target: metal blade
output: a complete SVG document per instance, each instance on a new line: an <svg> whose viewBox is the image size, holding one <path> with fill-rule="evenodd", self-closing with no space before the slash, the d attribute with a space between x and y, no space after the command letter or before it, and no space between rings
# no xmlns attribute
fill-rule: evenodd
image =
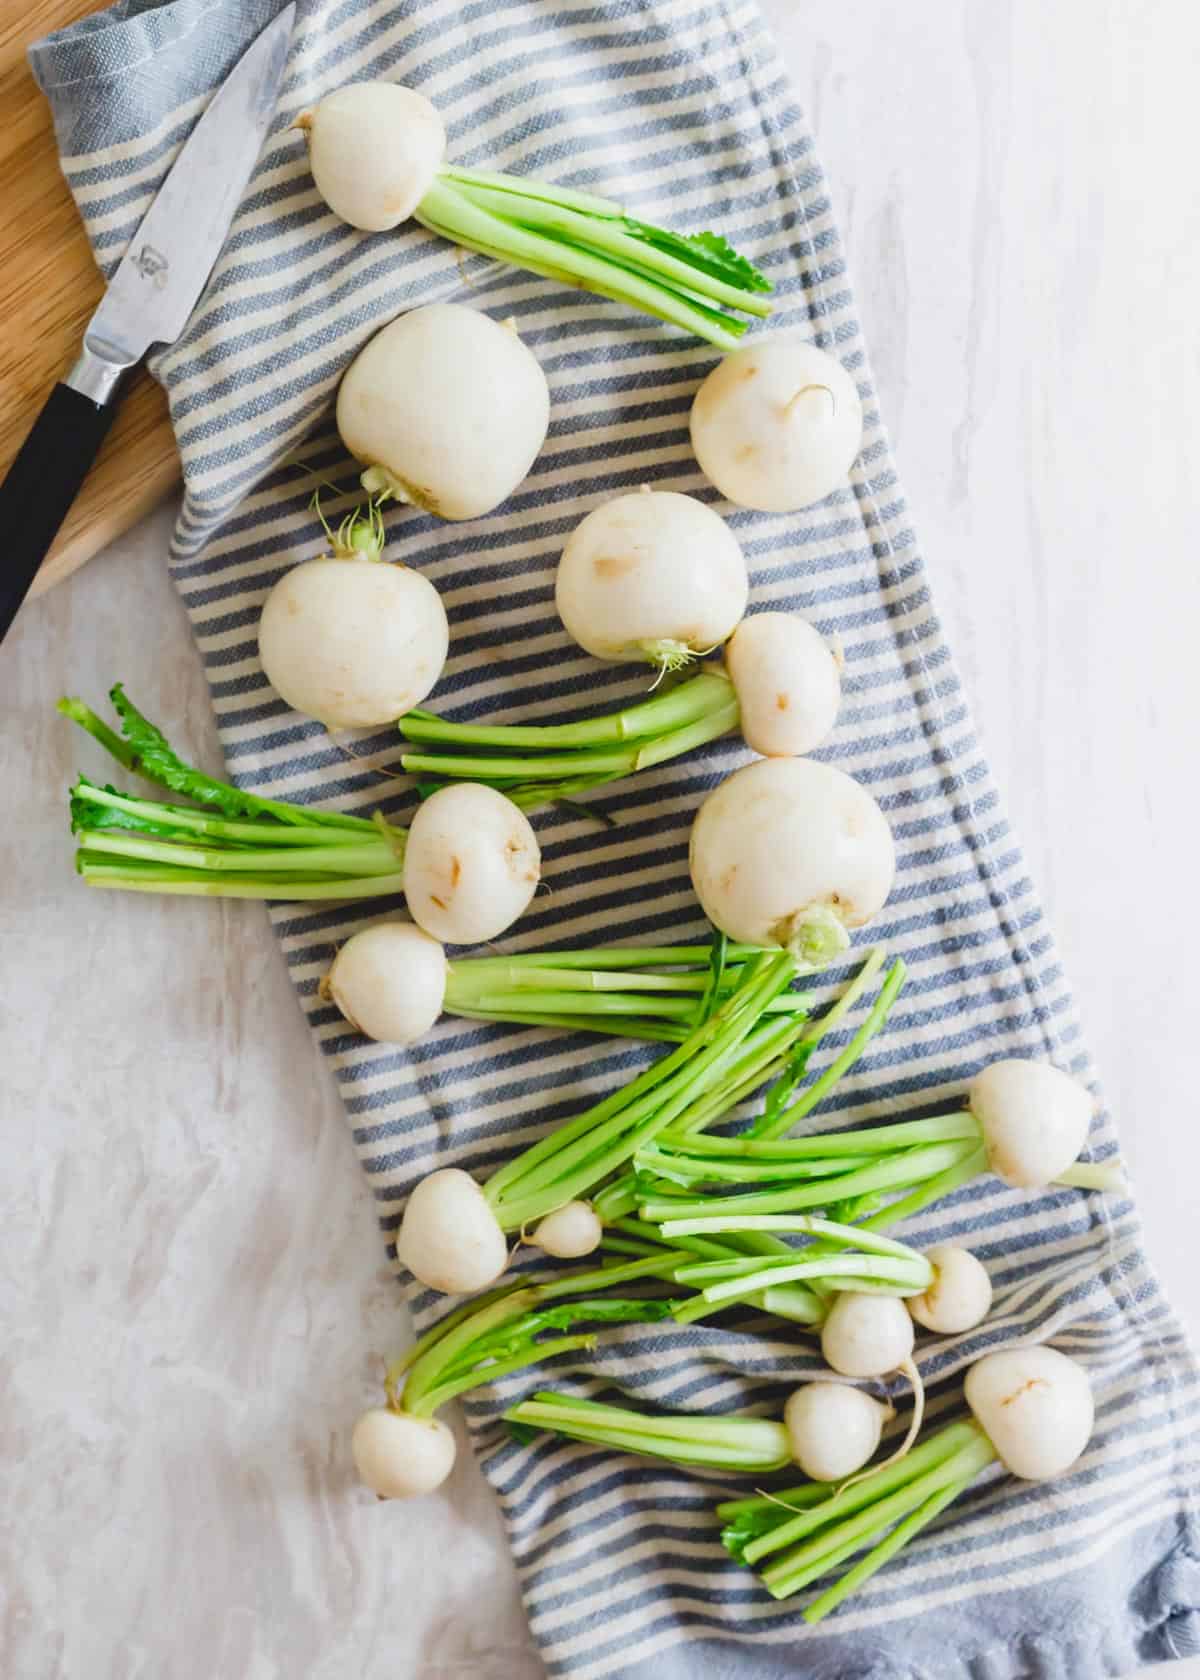
<svg viewBox="0 0 1200 1680"><path fill-rule="evenodd" d="M182 148L126 251L85 334L85 350L111 366L128 367L139 361L153 343L171 344L181 333L208 280L268 130L285 67L296 7L290 3L255 39L213 97Z"/></svg>

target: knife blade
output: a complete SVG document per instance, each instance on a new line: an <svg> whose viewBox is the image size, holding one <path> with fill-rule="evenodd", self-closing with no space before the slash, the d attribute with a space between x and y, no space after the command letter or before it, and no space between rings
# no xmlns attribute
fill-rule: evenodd
<svg viewBox="0 0 1200 1680"><path fill-rule="evenodd" d="M295 10L294 0L254 39L209 103L184 144L128 246L85 332L80 357L49 397L0 487L0 531L5 532L5 552L0 574L0 641L5 636L111 425L124 377L155 344L170 345L180 336L210 276L267 133L285 70Z"/></svg>

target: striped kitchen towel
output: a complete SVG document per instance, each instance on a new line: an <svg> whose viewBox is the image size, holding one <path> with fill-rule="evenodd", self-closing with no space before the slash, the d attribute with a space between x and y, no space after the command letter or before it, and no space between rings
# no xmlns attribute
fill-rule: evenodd
<svg viewBox="0 0 1200 1680"><path fill-rule="evenodd" d="M278 117L205 295L181 341L156 359L183 457L186 491L169 561L208 673L230 773L254 790L400 817L412 795L349 761L318 726L292 715L267 686L256 657L256 621L265 593L286 568L323 546L308 503L314 480L355 481L331 424L330 399L349 357L400 309L451 296L516 322L546 370L554 400L549 442L524 486L496 513L465 526L389 511L390 553L420 567L443 594L453 628L452 656L432 704L455 717L566 719L642 693L641 672L596 665L566 640L552 608L552 570L566 531L612 492L647 482L716 500L687 447L687 407L713 351L625 308L457 253L419 228L366 237L335 220L316 196L293 119L324 92L353 77L397 78L431 96L446 119L453 161L533 173L621 198L639 215L728 233L774 280L779 328L797 328L840 357L858 382L867 416L864 448L847 487L795 517L725 511L750 560L754 604L801 609L846 650L845 705L825 755L868 784L891 818L900 858L896 889L873 934L904 955L913 975L886 1032L836 1097L834 1112L882 1116L951 1097L983 1062L1005 1053L1048 1056L1084 1075L1091 1070L1056 952L973 731L891 458L829 201L808 131L750 0L302 0ZM870 1680L1104 1676L1200 1649L1197 1370L1147 1261L1131 1203L1069 1192L1022 1196L986 1179L921 1218L917 1240L969 1236L997 1282L995 1314L982 1329L923 1354L936 1417L954 1409L962 1369L981 1348L1021 1338L1050 1339L1088 1364L1100 1404L1095 1439L1074 1474L1051 1488L987 1478L836 1616L812 1630L722 1555L711 1513L729 1485L546 1438L517 1445L497 1418L529 1381L515 1378L467 1405L476 1447L505 1513L533 1630L551 1675L767 1680L783 1673ZM271 916L300 998L343 1093L350 1129L389 1233L412 1181L436 1162L485 1169L627 1075L653 1052L615 1042L447 1021L408 1053L362 1041L321 1001L316 986L336 943L379 911L279 905ZM101 265L114 265L205 99L279 0L127 0L35 46L31 63L53 107L63 164ZM705 932L685 874L686 830L699 798L742 754L729 741L603 792L611 829L553 810L537 819L549 886L505 945L695 939ZM705 1412L757 1401L767 1408L816 1363L799 1335L751 1335L708 1324L618 1330L552 1380ZM1101 1156L1116 1146L1104 1117L1091 1142ZM386 730L359 744L369 754L395 747Z"/></svg>

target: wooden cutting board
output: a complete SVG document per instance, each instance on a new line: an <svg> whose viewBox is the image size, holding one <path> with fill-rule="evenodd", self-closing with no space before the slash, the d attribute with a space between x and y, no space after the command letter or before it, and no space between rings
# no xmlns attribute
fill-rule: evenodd
<svg viewBox="0 0 1200 1680"><path fill-rule="evenodd" d="M0 178L4 183L5 214L0 225L0 476L6 471L53 384L65 374L79 352L84 324L95 308L104 286L58 164L49 109L29 70L24 49L32 41L97 9L95 0L28 0L0 7ZM115 424L30 592L36 595L66 577L158 503L178 481L180 470L162 391L141 370L129 382Z"/></svg>

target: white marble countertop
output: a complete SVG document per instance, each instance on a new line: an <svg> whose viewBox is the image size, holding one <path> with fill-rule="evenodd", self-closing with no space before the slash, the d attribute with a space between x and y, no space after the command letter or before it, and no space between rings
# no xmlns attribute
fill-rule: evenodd
<svg viewBox="0 0 1200 1680"><path fill-rule="evenodd" d="M0 926L10 971L0 1016L7 1150L0 1182L0 1428L5 1443L0 1531L0 1672L9 1680L401 1680L535 1680L532 1656L491 1500L469 1461L419 1522L355 1489L347 1467L346 1430L405 1328L330 1080L309 1040L260 908L86 893L72 878L63 797L76 747L52 706L64 690L96 697L118 674L193 756L217 762L202 675L162 562L172 510L165 509L54 595L27 608L0 655L0 760L7 818L0 829ZM927 0L924 6L767 0L830 174L898 456L936 589L996 772L1057 929L1137 1181L1150 1250L1184 1319L1200 1334L1200 1278L1192 1249L1200 1136L1189 1098L1200 906L1183 887L1193 867L1200 610L1200 378L1193 317L1200 253L1188 123L1200 17L1188 0Z"/></svg>

